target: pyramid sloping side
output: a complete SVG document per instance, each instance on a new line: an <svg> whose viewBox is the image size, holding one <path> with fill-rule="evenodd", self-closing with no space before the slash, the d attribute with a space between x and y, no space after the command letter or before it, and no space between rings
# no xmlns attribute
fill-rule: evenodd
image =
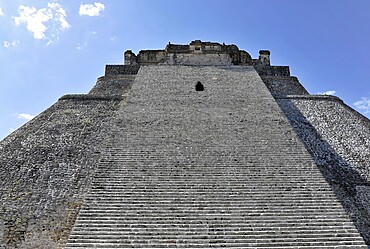
<svg viewBox="0 0 370 249"><path fill-rule="evenodd" d="M107 147L99 164L90 190L76 222L66 248L206 248L216 247L235 248L339 248L367 248L312 158L253 67L141 66L126 105L115 119L110 137L105 141ZM196 91L195 86L199 81L204 87L204 91Z"/></svg>
<svg viewBox="0 0 370 249"><path fill-rule="evenodd" d="M68 235L90 183L90 179L100 152L100 144L109 129L110 120L119 106L119 100L83 99L77 97L61 100L0 142L0 247L12 248L23 243L23 248L56 248L56 243ZM21 241L26 238L28 242Z"/></svg>
<svg viewBox="0 0 370 249"><path fill-rule="evenodd" d="M370 121L365 117L355 111L337 99L325 98L310 98L304 99L292 96L285 99L278 99L279 104L291 123L319 166L324 175L341 201L347 212L355 222L357 228L368 244L370 244Z"/></svg>

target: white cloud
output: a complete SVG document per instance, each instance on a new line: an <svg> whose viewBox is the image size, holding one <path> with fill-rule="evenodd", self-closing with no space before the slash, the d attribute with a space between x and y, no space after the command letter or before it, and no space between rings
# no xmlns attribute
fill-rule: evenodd
<svg viewBox="0 0 370 249"><path fill-rule="evenodd" d="M355 102L354 105L355 106L360 110L364 112L366 114L370 113L370 98L366 97L362 97L361 100Z"/></svg>
<svg viewBox="0 0 370 249"><path fill-rule="evenodd" d="M4 41L3 43L3 47L8 48L11 46L11 43L7 41Z"/></svg>
<svg viewBox="0 0 370 249"><path fill-rule="evenodd" d="M82 15L93 16L99 16L101 11L103 11L105 8L104 4L103 4L99 2L95 2L94 4L81 4L80 7L79 11L79 15L84 16Z"/></svg>
<svg viewBox="0 0 370 249"><path fill-rule="evenodd" d="M4 14L0 6L0 16L3 16Z"/></svg>
<svg viewBox="0 0 370 249"><path fill-rule="evenodd" d="M54 16L54 20L59 21L61 29L63 30L67 29L71 27L69 23L66 20L67 15L65 10L64 10L60 4L56 3L48 3L48 8L55 11Z"/></svg>
<svg viewBox="0 0 370 249"><path fill-rule="evenodd" d="M20 42L21 41L17 40L15 41L10 42L8 41L3 41L3 46L4 48L17 47Z"/></svg>
<svg viewBox="0 0 370 249"><path fill-rule="evenodd" d="M330 91L321 92L323 93L319 93L317 94L326 95L333 95L337 92L333 90L328 90Z"/></svg>
<svg viewBox="0 0 370 249"><path fill-rule="evenodd" d="M36 116L34 116L30 114L20 113L22 114L17 114L17 117L20 119L24 119L28 121L34 118Z"/></svg>
<svg viewBox="0 0 370 249"><path fill-rule="evenodd" d="M46 31L50 28L50 25L56 29L55 31L62 31L69 28L70 26L66 19L67 16L65 11L60 4L56 3L48 3L47 8L36 9L35 7L30 7L22 5L18 8L19 17L13 17L16 25L26 24L28 30L33 33L34 39L51 39L45 35Z"/></svg>
<svg viewBox="0 0 370 249"><path fill-rule="evenodd" d="M29 7L21 5L18 9L18 11L20 15L19 17L14 17L15 23L18 26L23 23L27 24L27 29L33 33L35 39L45 39L45 34L44 34L47 29L46 25L44 23L48 21L52 18L52 16L45 8L38 10L34 7Z"/></svg>

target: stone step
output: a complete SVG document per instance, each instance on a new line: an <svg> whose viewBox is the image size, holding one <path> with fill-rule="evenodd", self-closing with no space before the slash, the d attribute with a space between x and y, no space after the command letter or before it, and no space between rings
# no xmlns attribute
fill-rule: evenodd
<svg viewBox="0 0 370 249"><path fill-rule="evenodd" d="M217 205L219 206L211 205L202 205L194 203L193 207L196 208L202 207L206 209L210 209L213 207L226 207L231 210L236 209L245 212L282 212L286 213L299 211L300 212L304 211L311 212L317 212L321 210L331 212L337 210L342 212L341 204L333 205L330 201L319 206L315 205L308 205L306 202L301 205L289 205L289 203L284 203L281 205L269 205L265 204L253 205L237 205L233 204L231 207L228 202L226 205ZM86 204L81 212L85 210L90 212L95 211L109 212L113 212L118 210L122 210L123 207L127 206L127 204L117 203L119 204L111 204L110 202L102 203L97 203L92 200L92 203L86 203ZM176 204L179 208L185 208L189 206ZM152 203L155 201L151 200L147 203ZM172 204L167 206L171 209ZM150 206L146 208L150 210ZM124 209L125 212L127 209Z"/></svg>
<svg viewBox="0 0 370 249"><path fill-rule="evenodd" d="M151 199L157 203L167 203L172 200L177 200L182 203L189 203L191 204L195 202L204 203L216 203L229 202L231 201L237 203L248 203L257 201L262 203L267 202L273 204L270 202L275 201L272 203L279 203L289 201L293 203L308 202L306 203L315 202L325 202L336 201L335 196L331 192L316 194L317 193L301 194L295 194L288 190L285 194L271 193L269 197L269 194L257 196L244 194L244 196L237 195L239 196L232 195L224 198L210 195L199 195L188 193L184 198L184 195L180 195L174 194L171 198L167 195L161 195L161 193L146 191L143 188L141 191L136 189L133 192L132 189L126 188L116 188L115 190L123 189L121 191L126 191L135 194L140 194L148 196L152 198L154 197L158 197L158 199ZM99 200L102 198L106 199L109 201L130 201L135 200L135 202L145 202L147 197L135 198L131 198L128 196L111 196L109 195L105 196L103 192L102 194L95 194L90 197L90 195L85 199L89 200L93 199L95 200Z"/></svg>
<svg viewBox="0 0 370 249"><path fill-rule="evenodd" d="M95 195L107 193L117 193L123 190L129 191L121 193L126 195L138 194L144 195L157 193L164 196L169 195L175 196L188 195L205 196L203 195L212 196L220 192L220 196L224 195L229 192L231 196L245 195L256 196L263 196L263 194L275 195L275 197L286 196L292 195L305 197L312 196L335 196L326 185L304 185L301 183L292 183L284 184L272 183L268 186L241 184L225 184L211 183L207 184L197 183L183 183L171 184L161 181L149 180L147 181L132 181L117 182L113 183L109 182L105 186L103 182L99 183L94 183L92 187L91 194ZM133 185L137 186L136 190L131 189ZM117 188L115 190L109 188L111 187ZM277 188L272 190L271 187ZM155 187L151 189L147 187Z"/></svg>
<svg viewBox="0 0 370 249"><path fill-rule="evenodd" d="M356 244L357 240L361 243L361 237L335 237L331 236L323 237L319 236L314 238L302 237L270 237L253 237L249 238L245 237L241 238L210 236L205 235L195 236L163 236L162 238L158 238L151 236L136 236L132 235L130 236L121 236L120 238L105 236L98 236L97 238L91 237L93 238L70 238L70 243L100 243L104 242L111 243L117 243L128 244L135 243L136 240L141 244L160 244L165 243L169 240L175 240L175 243L182 244L190 244L194 243L205 244L203 243L213 244L217 243L217 244L252 243L269 243L269 241L273 242L274 244L278 244L282 243L286 244L290 243L293 244L297 244L302 243L302 245L317 244L317 245L322 244L331 243L329 242L340 244Z"/></svg>
<svg viewBox="0 0 370 249"><path fill-rule="evenodd" d="M339 219L311 219L289 220L281 219L269 220L265 219L248 221L244 220L238 220L222 219L223 217L217 216L219 217L205 217L202 219L189 220L183 219L152 219L154 220L144 218L140 219L130 219L123 217L116 217L116 219L80 219L76 221L76 225L81 225L98 226L103 224L110 225L108 224L116 225L118 224L123 225L128 224L129 226L133 226L142 227L154 225L159 227L166 226L174 226L172 227L180 226L184 227L188 226L192 226L198 224L204 225L210 223L217 225L217 224L228 227L230 225L230 221L234 223L233 226L239 225L244 227L259 227L264 225L276 228L287 226L297 227L306 226L311 228L324 226L324 222L327 227L336 227L351 226L352 223L347 220Z"/></svg>
<svg viewBox="0 0 370 249"><path fill-rule="evenodd" d="M301 231L305 231L305 233L310 233L311 231L330 230L336 233L340 229L342 234L347 232L352 233L356 231L356 230L352 223L335 222L333 223L313 223L308 226L306 224L276 223L270 223L268 227L267 225L258 223L251 226L251 224L239 224L225 223L215 224L217 223L208 224L204 222L192 222L181 224L166 223L158 224L147 224L135 223L129 224L124 221L120 222L104 223L100 221L94 223L83 221L79 221L74 228L76 232L95 230L111 231L113 229L116 231L125 231L129 230L134 232L147 231L151 231L162 232L170 230L171 231L191 231L195 230L200 231L206 231L214 229L213 232L219 231L227 233L234 231L244 231L260 233L271 233L269 232L278 233L284 231L293 233Z"/></svg>
<svg viewBox="0 0 370 249"><path fill-rule="evenodd" d="M130 165L129 166L126 161L118 164L113 164L106 168L103 168L102 172L96 171L96 177L108 175L116 176L114 175L122 176L129 175L133 173L142 174L155 173L150 170L157 170L158 174L170 177L173 177L175 173L180 174L188 174L189 176L194 175L198 176L204 174L204 176L217 177L224 176L228 177L228 176L234 175L242 179L242 175L237 175L236 172L245 173L245 177L253 179L255 177L268 175L274 178L274 175L269 174L280 174L287 177L296 177L302 178L301 173L306 173L310 177L314 177L319 178L320 172L317 170L304 169L304 167L299 168L289 167L282 167L278 165L268 166L259 166L260 169L247 168L245 167L238 169L238 166L227 168L218 165L213 167L213 169L205 168L200 168L203 166L191 165L174 165L170 166L163 164L153 164L153 167L147 160L147 166L138 166L139 164L143 164L143 162L135 162ZM111 167L116 169L115 170L105 171ZM291 169L293 172L286 172L287 169Z"/></svg>
<svg viewBox="0 0 370 249"><path fill-rule="evenodd" d="M145 220L142 222L165 221L186 221L206 219L212 217L218 217L225 221L230 221L238 223L244 222L251 223L244 219L253 218L253 222L265 221L270 222L279 221L283 220L287 222L294 220L298 223L304 223L305 221L328 222L332 221L333 217L337 217L336 221L345 221L348 217L347 215L343 215L336 213L312 214L305 213L301 215L299 214L294 214L264 213L241 214L236 215L231 212L217 213L202 213L199 210L197 215L194 209L194 212L188 214L179 212L172 213L166 216L155 213L146 212L138 212L137 214L123 213L113 213L109 214L99 213L101 214L93 213L83 213L79 216L79 220L112 220L123 219L127 221L135 221L139 222Z"/></svg>
<svg viewBox="0 0 370 249"><path fill-rule="evenodd" d="M257 199L258 197L265 196L266 192L259 192L262 190L250 191L237 191L233 192L221 191L218 192L213 189L209 189L209 191L191 191L191 189L185 191L171 192L162 190L161 192L157 192L153 190L141 191L139 190L135 192L129 191L124 191L122 192L117 190L113 191L100 189L93 189L95 190L90 192L88 198L101 197L99 196L118 198L127 198L138 199L153 198L154 195L159 199L186 199L190 200L195 199L200 199L204 198L209 199L217 199L215 200L241 197L246 198L252 198ZM326 197L331 196L327 192L323 192L326 194L314 192L318 190L309 190L305 192L291 188L285 186L284 188L279 191L268 193L273 197L282 197L287 195L297 197L303 197L305 198L309 196L324 196Z"/></svg>
<svg viewBox="0 0 370 249"><path fill-rule="evenodd" d="M209 155L202 155L202 161L208 161L209 164L213 163L215 165L213 166L230 168L230 163L240 162L246 163L253 169L259 165L264 165L267 167L279 166L284 167L290 166L294 168L299 168L306 164L312 160L310 157L295 157L293 153L291 157L285 158L288 156L281 157L274 155L264 155L262 152L263 157L251 157L246 154L245 156L238 158L240 157L233 156L225 158L219 158L215 156ZM189 163L197 164L197 161L191 162L193 160L197 160L199 163L199 155L195 154L194 155L185 157L181 159L176 155L164 155L160 157L148 157L144 155L126 155L112 159L108 160L101 159L101 163L103 167L111 164L120 163L134 163L146 161L149 162L158 162L162 165L170 165L174 163L184 164ZM281 165L278 160L282 160L286 161L286 165ZM198 165L204 168L210 168L210 166L204 165Z"/></svg>
<svg viewBox="0 0 370 249"><path fill-rule="evenodd" d="M283 160L290 164L297 167L301 166L305 163L309 162L313 159L310 154L299 156L296 155L296 153L288 153L283 156L278 154L264 153L254 156L250 154L246 154L245 155L246 151L240 151L240 153L244 153L242 157L236 154L225 157L221 157L215 153L215 155L208 154L204 153L201 158L210 163L214 163L221 166L229 167L231 166L226 163L231 162L242 162L247 163L251 166L257 167L259 163L266 164L266 166L272 166L273 164L278 165L282 163L277 160ZM113 158L109 157L109 153L105 153L100 160L103 167L110 164L114 163L129 162L141 162L145 160L150 161L158 161L165 165L169 163L183 163L188 162L195 159L199 159L199 153L187 154L184 152L180 158L179 155L163 154L160 156L150 156L143 154L127 154L124 152L117 151L110 154L119 153L122 155ZM293 165L294 161L298 165ZM203 167L207 168L207 165L203 166Z"/></svg>
<svg viewBox="0 0 370 249"><path fill-rule="evenodd" d="M225 215L229 214L239 218L241 217L245 218L257 216L262 217L267 220L273 218L273 219L286 217L290 219L295 218L299 219L300 217L311 218L329 217L334 216L340 218L348 218L348 216L341 213L339 208L336 213L335 211L318 213L319 210L312 210L309 212L306 210L302 210L298 215L295 211L288 212L282 211L278 212L259 212L255 211L245 212L244 210L234 209L226 209L228 210L223 210ZM104 217L108 218L113 215L116 216L123 216L127 219L132 219L138 216L143 216L148 217L148 219L160 218L167 212L160 213L155 210L151 211L146 210L140 211L136 209L127 211L119 210L108 210L110 211L96 210L93 211L89 210L85 210L79 214L81 218L86 217L95 217L99 218ZM214 215L219 214L216 210L212 209L208 210L200 210L195 209L191 210L181 211L176 209L166 216L168 218L172 217L192 219L200 218L204 215Z"/></svg>
<svg viewBox="0 0 370 249"><path fill-rule="evenodd" d="M262 230L257 227L251 227L243 229L238 229L232 230L231 227L228 229L219 229L222 227L208 226L209 227L185 228L179 227L153 230L148 227L142 227L141 229L128 227L105 227L93 228L89 227L85 229L82 227L76 227L74 236L92 235L93 234L118 236L123 235L130 235L134 231L136 235L151 235L155 236L163 234L166 235L179 235L183 234L187 235L206 234L210 236L220 234L218 235L225 236L244 235L251 236L255 235L260 237L263 236L282 236L280 235L289 236L314 236L319 235L341 237L359 237L356 229L352 227L347 227L345 231L332 229L328 230L327 227L322 227L320 231L304 227L297 229L292 229L288 230L284 228L278 231L271 230ZM259 233L256 235L256 230Z"/></svg>
<svg viewBox="0 0 370 249"><path fill-rule="evenodd" d="M131 174L127 174L121 177L97 176L93 182L94 185L107 183L115 185L115 184L120 185L125 184L129 184L129 181L135 180L141 184L149 184L153 182L170 185L174 184L179 185L203 185L207 186L228 185L234 184L237 186L258 186L262 188L267 188L272 185L281 184L289 184L291 185L305 182L297 177L291 176L267 175L254 175L250 174L249 177L253 178L253 180L247 177L243 179L237 178L232 180L232 175L220 176L216 177L212 176L207 177L205 176L189 175L191 176L177 176L167 177L169 176L142 174L137 174L134 178ZM316 184L312 183L312 187L319 186L327 186L325 182L321 181L318 177L309 177L305 179L308 179L312 181L318 181Z"/></svg>
<svg viewBox="0 0 370 249"><path fill-rule="evenodd" d="M294 178L295 177L281 177L275 176L256 178L255 176L253 181L245 177L244 181L235 179L233 180L227 178L233 178L230 176L225 177L222 179L210 179L202 181L202 179L189 179L189 181L185 181L188 179L182 179L174 180L168 179L163 179L159 176L155 177L148 176L135 178L127 177L125 178L123 177L119 180L112 178L109 180L108 176L106 179L98 177L93 181L93 185L104 184L106 183L110 185L117 186L124 186L130 184L135 180L135 184L142 185L144 186L148 184L158 183L164 186L170 186L174 185L179 186L209 186L207 187L223 186L227 187L230 186L241 187L248 191L248 187L258 187L264 189L268 188L273 185L279 187L279 185L292 185L297 187L304 183L308 180L312 181L312 186L315 187L319 186L329 188L325 182L321 182L319 178L306 178L306 181ZM318 181L315 184L316 179Z"/></svg>
<svg viewBox="0 0 370 249"><path fill-rule="evenodd" d="M133 185L137 185L138 189L144 188L149 185L157 185L161 188L167 187L171 189L173 187L186 189L191 188L199 187L212 189L217 188L231 188L238 190L242 190L247 191L251 188L255 188L262 189L270 187L271 192L272 191L271 186L301 186L298 184L303 184L306 182L300 181L290 181L286 178L286 182L282 181L280 182L266 179L266 183L259 181L252 185L247 178L244 182L242 181L227 181L221 182L215 181L211 182L191 181L188 182L184 181L163 181L155 179L147 178L149 179L142 179L139 181L99 181L95 180L92 187L97 188L103 186L107 188L110 186L111 188L116 187L122 187ZM315 185L313 182L313 188L318 186L322 188L322 190L330 190L326 184L319 185Z"/></svg>
<svg viewBox="0 0 370 249"><path fill-rule="evenodd" d="M229 245L229 248L237 249L254 248L258 248L281 249L285 249L283 248L290 249L328 249L328 248L328 246L298 246L294 245L288 246L287 245L281 246L270 245L266 247L266 246L247 245L243 245L242 247L235 246L231 247ZM135 248L133 244L127 247L124 247L120 245L110 245L82 244L76 245L72 245L65 248L66 249L71 249L71 248L75 249L98 248L110 249L123 248ZM187 247L183 246L180 247L168 245L166 246L162 245L155 247L154 246L148 247L145 245L141 246L137 246L136 248L148 249L155 248L207 248L209 249L214 248L218 248L214 246L191 246ZM370 249L370 247L358 245L343 245L337 246L333 245L335 246L329 247L329 248L344 249Z"/></svg>
<svg viewBox="0 0 370 249"><path fill-rule="evenodd" d="M210 212L213 210L216 212L220 210L224 210L226 212L236 212L237 210L241 210L236 213L244 214L252 214L254 213L262 215L267 212L276 213L274 214L283 213L290 213L295 211L296 213L309 212L326 213L339 212L339 213L343 210L339 207L334 207L334 208L330 205L328 205L317 208L313 206L298 205L294 206L290 205L282 206L284 205L274 205L274 207L259 204L253 205L249 205L247 208L243 205L235 205L232 203L228 203L223 205L191 204L186 205L179 203L164 204L160 205L152 201L151 202L139 204L135 204L129 203L125 204L119 203L115 204L111 204L107 202L103 203L89 203L84 206L84 211L86 207L86 212L90 212L94 210L98 212L102 210L108 210L112 212L119 211L120 209L128 213L134 210L138 210L138 212L167 212L169 209L173 212L186 212L195 210L199 212ZM289 210L284 210L287 208Z"/></svg>
<svg viewBox="0 0 370 249"><path fill-rule="evenodd" d="M112 243L103 241L89 242L85 243L71 242L67 243L65 249L74 248L74 249L79 248L223 248L267 248L271 249L278 248L287 248L304 249L308 248L323 249L333 248L342 249L346 248L357 249L368 249L361 241L342 241L312 242L293 242L288 241L274 242L263 241L259 242L254 241L244 242L229 241L229 243L221 241L217 242L217 241L209 243L203 241L188 243L182 243L175 240L152 241L154 242L141 240L137 241L133 240L128 240L125 244L119 241L116 243Z"/></svg>
<svg viewBox="0 0 370 249"><path fill-rule="evenodd" d="M293 226L295 227L287 226L283 226L277 231L275 227L257 226L238 226L229 224L228 226L216 225L192 224L192 226L175 226L172 224L163 225L159 224L145 225L111 224L101 224L101 226L93 226L82 224L77 224L74 228L74 235L85 234L91 234L95 233L100 234L138 234L142 233L159 234L186 234L190 233L197 234L219 234L223 235L232 234L240 234L262 236L263 234L268 235L274 235L281 234L279 235L291 234L330 234L336 236L345 236L347 233L358 236L357 230L352 225L334 227L329 225L323 226Z"/></svg>
<svg viewBox="0 0 370 249"><path fill-rule="evenodd" d="M256 210L257 209L265 210L268 206L280 207L289 206L300 207L311 206L315 204L320 206L323 204L325 207L325 203L330 203L330 201L325 198L321 200L313 198L314 199L305 201L303 197L301 200L286 199L282 199L276 198L276 201L273 200L269 203L268 199L262 200L263 199L247 200L243 200L239 202L231 200L226 200L225 202L211 201L189 201L185 202L179 201L159 201L153 200L149 202L147 201L134 201L136 202L127 201L123 198L116 198L118 199L99 197L101 198L90 199L86 201L91 201L93 205L98 206L105 206L126 207L130 206L135 207L145 207L149 208L155 204L155 208L160 207L166 207L164 206L172 207L173 205L177 205L182 208L195 207L216 207L218 206L223 207L232 206L240 208L244 206L255 206ZM319 210L320 208L316 208Z"/></svg>

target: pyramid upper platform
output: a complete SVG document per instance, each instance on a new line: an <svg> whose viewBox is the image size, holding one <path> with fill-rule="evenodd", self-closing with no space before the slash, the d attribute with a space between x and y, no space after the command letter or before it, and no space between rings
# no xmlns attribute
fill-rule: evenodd
<svg viewBox="0 0 370 249"><path fill-rule="evenodd" d="M173 44L168 43L164 50L141 50L136 56L131 50L127 50L124 54L124 65L151 65L155 64L170 65L247 65L270 65L270 52L266 50L261 50L258 59L253 59L249 53L243 50L240 50L235 44L228 45L215 42L203 42L200 40L195 40L186 45Z"/></svg>

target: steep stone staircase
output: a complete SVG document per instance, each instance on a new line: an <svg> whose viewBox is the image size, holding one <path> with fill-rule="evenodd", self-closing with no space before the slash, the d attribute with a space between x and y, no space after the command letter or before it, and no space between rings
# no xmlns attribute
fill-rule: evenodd
<svg viewBox="0 0 370 249"><path fill-rule="evenodd" d="M106 143L106 150L97 170L94 182L68 241L66 248L286 248L367 248L309 154L294 132L258 75L252 67L141 66L128 101L116 121L116 125ZM194 91L197 81L204 85L204 91Z"/></svg>

